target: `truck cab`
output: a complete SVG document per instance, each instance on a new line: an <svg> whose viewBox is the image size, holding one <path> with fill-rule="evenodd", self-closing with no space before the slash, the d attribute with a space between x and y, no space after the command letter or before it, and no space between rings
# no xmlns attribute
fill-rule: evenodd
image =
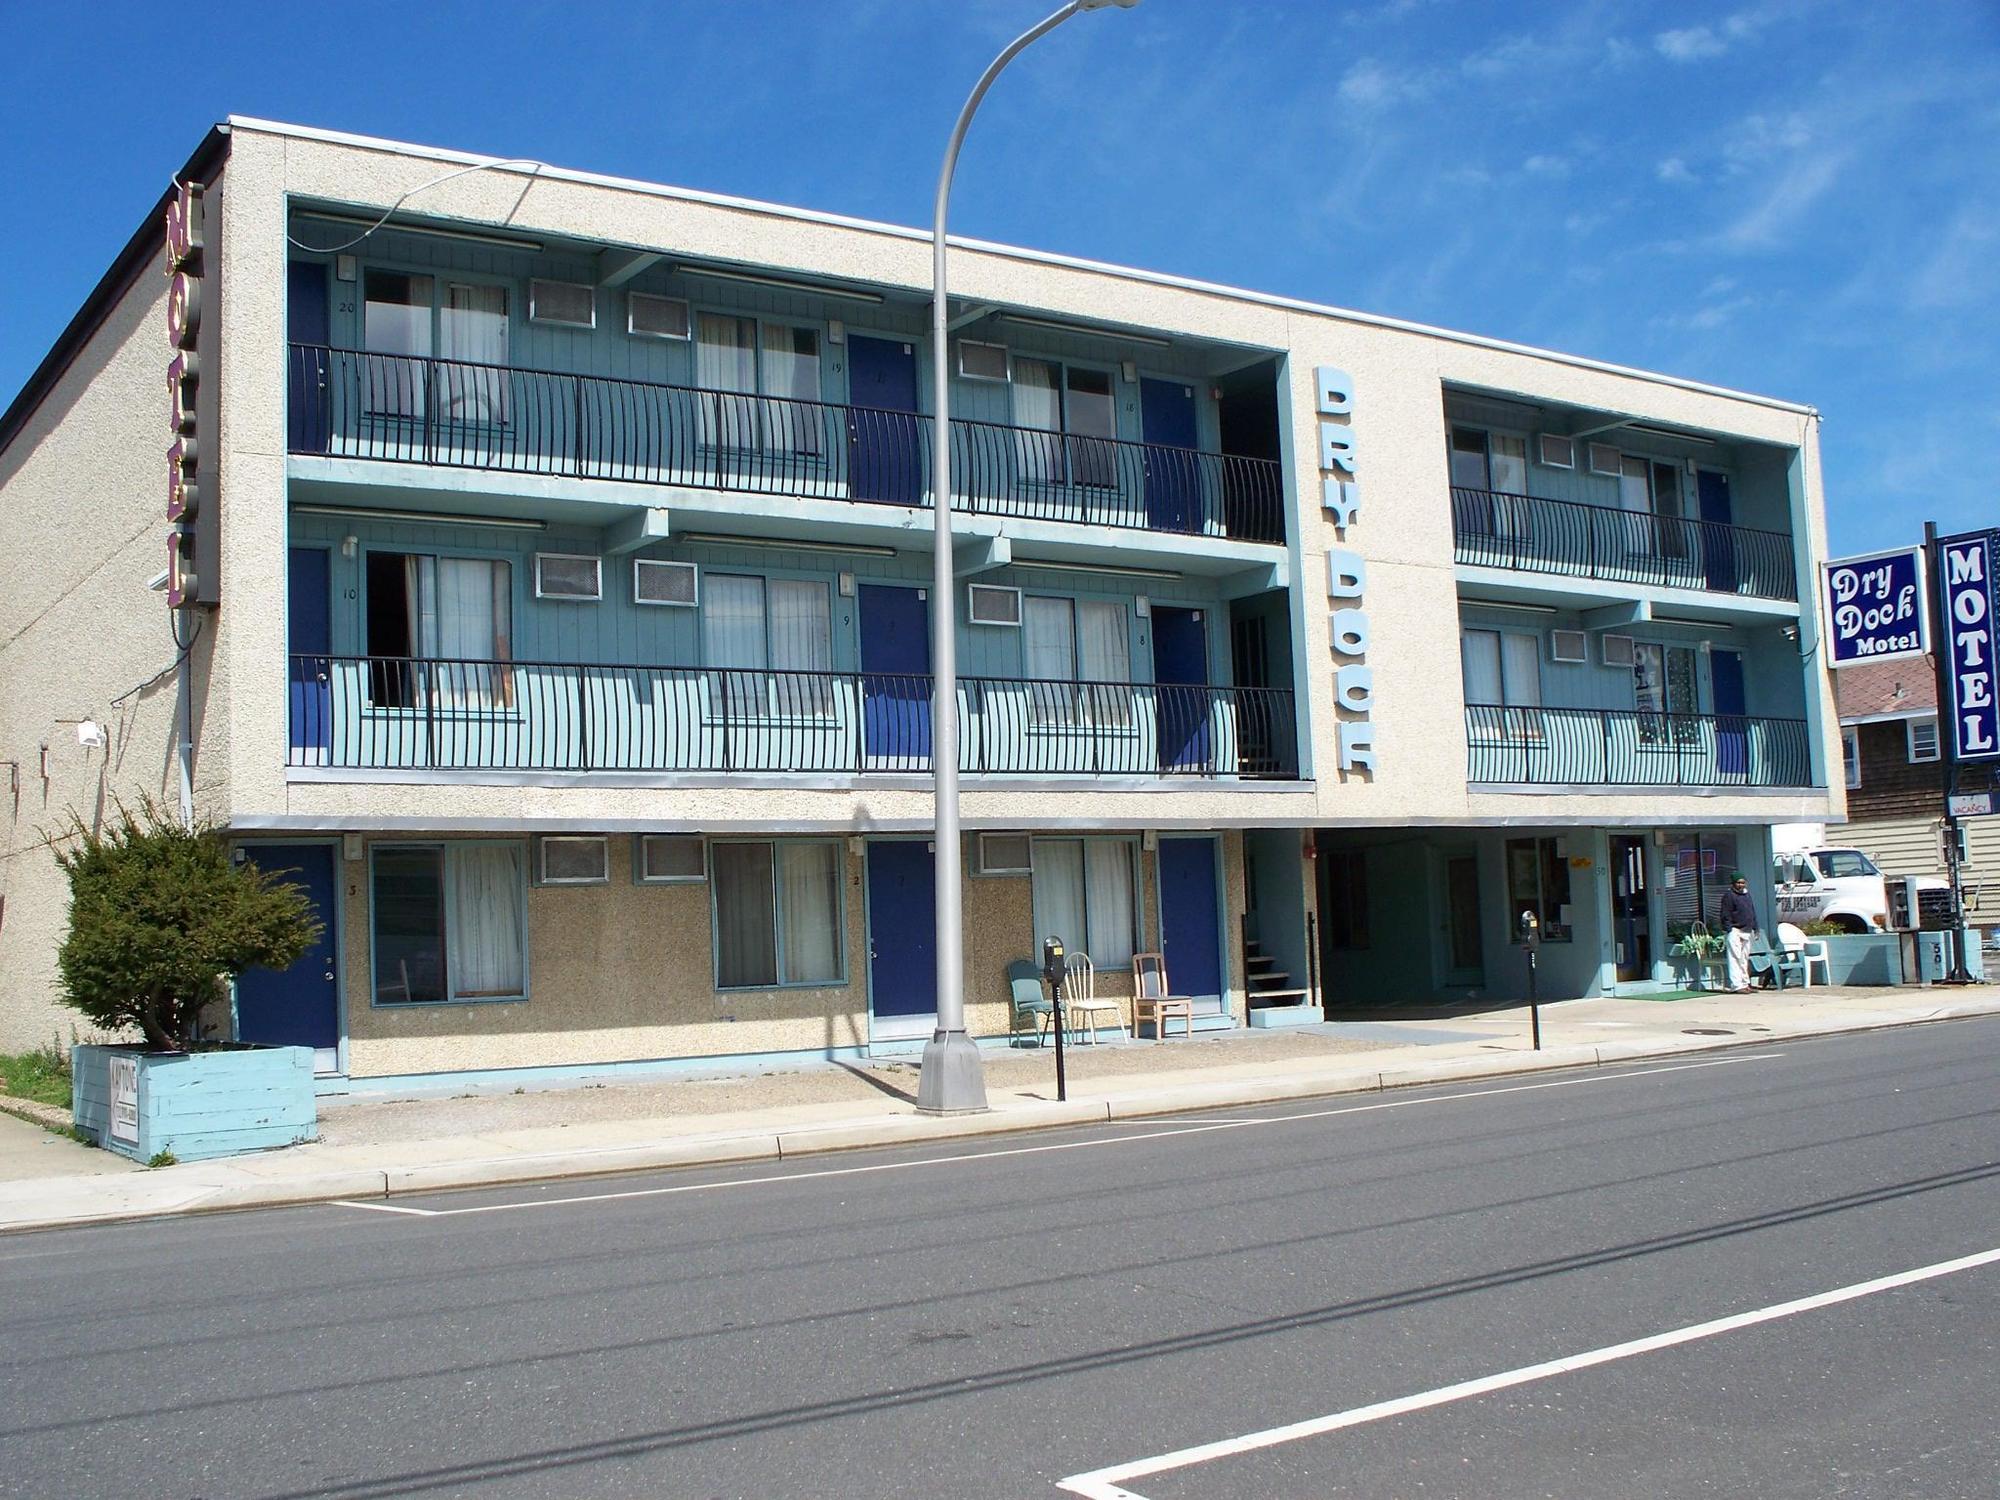
<svg viewBox="0 0 2000 1500"><path fill-rule="evenodd" d="M1778 920L1803 926L1814 921L1834 922L1846 933L1860 933L1886 928L1887 902L1882 872L1870 857L1858 848L1823 846L1777 855L1774 874ZM1923 885L1942 885L1934 879L1924 879Z"/></svg>

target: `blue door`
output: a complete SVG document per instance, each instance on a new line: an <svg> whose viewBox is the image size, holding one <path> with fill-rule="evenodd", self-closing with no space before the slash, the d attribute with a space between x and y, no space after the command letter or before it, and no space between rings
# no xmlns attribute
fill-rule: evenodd
<svg viewBox="0 0 2000 1500"><path fill-rule="evenodd" d="M920 839L871 841L867 846L867 867L871 1013L879 1020L932 1019L936 1011L934 860L928 844ZM904 1034L917 1034L906 1026Z"/></svg>
<svg viewBox="0 0 2000 1500"><path fill-rule="evenodd" d="M1741 582L1733 530L1733 509L1728 476L1714 471L1700 469L1697 473L1697 496L1700 519L1705 523L1702 527L1702 557L1705 587L1713 591L1736 592Z"/></svg>
<svg viewBox="0 0 2000 1500"><path fill-rule="evenodd" d="M335 1070L339 1029L334 916L336 896L334 851L327 845L276 844L247 846L247 858L262 871L304 888L322 928L319 939L298 961L280 972L258 967L247 971L237 981L237 1039L248 1042L314 1047L320 1054L315 1070L326 1073Z"/></svg>
<svg viewBox="0 0 2000 1500"><path fill-rule="evenodd" d="M1198 467L1194 388L1178 382L1147 378L1140 381L1145 467L1145 493L1148 528L1178 532L1199 532L1202 518L1200 473Z"/></svg>
<svg viewBox="0 0 2000 1500"><path fill-rule="evenodd" d="M1748 741L1744 676L1741 654L1734 651L1712 650L1710 659L1713 707L1717 722L1717 770L1725 776L1744 776L1748 769Z"/></svg>
<svg viewBox="0 0 2000 1500"><path fill-rule="evenodd" d="M1161 837L1158 849L1162 951L1172 992L1193 997L1220 997L1223 989L1217 892L1217 846L1214 837Z"/></svg>
<svg viewBox="0 0 2000 1500"><path fill-rule="evenodd" d="M1158 725L1157 764L1162 773L1206 772L1214 769L1208 681L1206 628L1203 611L1154 605L1152 613L1155 694Z"/></svg>
<svg viewBox="0 0 2000 1500"><path fill-rule="evenodd" d="M848 338L850 493L853 499L909 505L923 504L925 487L924 456L917 406L917 384L914 348L911 344L850 334Z"/></svg>
<svg viewBox="0 0 2000 1500"><path fill-rule="evenodd" d="M292 262L288 268L288 338L292 347L288 352L288 431L290 452L324 452L328 448L330 433L329 353L330 331L327 268L324 263Z"/></svg>
<svg viewBox="0 0 2000 1500"><path fill-rule="evenodd" d="M864 768L882 770L927 770L931 751L930 652L928 609L925 590L901 586L862 585L859 590L859 624L865 759Z"/></svg>
<svg viewBox="0 0 2000 1500"><path fill-rule="evenodd" d="M291 547L288 562L288 638L289 738L292 764L324 764L331 737L329 552L325 548Z"/></svg>

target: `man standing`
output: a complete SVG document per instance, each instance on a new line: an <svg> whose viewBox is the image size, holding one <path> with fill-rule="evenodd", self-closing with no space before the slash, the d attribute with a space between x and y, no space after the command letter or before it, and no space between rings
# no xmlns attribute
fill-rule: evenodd
<svg viewBox="0 0 2000 1500"><path fill-rule="evenodd" d="M1727 977L1731 992L1744 993L1751 989L1749 964L1752 942L1758 926L1756 908L1748 892L1746 877L1740 871L1733 874L1730 887L1721 897L1720 922L1727 931Z"/></svg>

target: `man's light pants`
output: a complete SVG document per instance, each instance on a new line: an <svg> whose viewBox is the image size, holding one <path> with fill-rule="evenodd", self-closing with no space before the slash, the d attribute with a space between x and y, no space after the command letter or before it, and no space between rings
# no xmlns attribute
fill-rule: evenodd
<svg viewBox="0 0 2000 1500"><path fill-rule="evenodd" d="M1727 936L1727 977L1729 987L1733 990L1747 989L1750 984L1750 970L1749 965L1754 933L1750 930L1731 928Z"/></svg>

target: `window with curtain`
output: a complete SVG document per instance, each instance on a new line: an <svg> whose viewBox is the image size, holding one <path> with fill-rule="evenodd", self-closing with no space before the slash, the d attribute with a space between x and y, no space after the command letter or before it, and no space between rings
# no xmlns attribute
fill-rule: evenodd
<svg viewBox="0 0 2000 1500"><path fill-rule="evenodd" d="M697 316L696 379L704 393L697 398L699 411L698 428L703 446L745 450L755 446L757 422L757 326L754 319L703 312Z"/></svg>
<svg viewBox="0 0 2000 1500"><path fill-rule="evenodd" d="M366 563L366 632L371 704L378 707L419 707L435 702L444 707L480 709L512 704L511 633L511 565L507 560L369 551Z"/></svg>
<svg viewBox="0 0 2000 1500"><path fill-rule="evenodd" d="M1026 674L1036 684L1029 689L1032 723L1077 722L1122 727L1132 723L1130 635L1127 608L1121 601L1082 601L1046 596L1028 596L1024 603L1024 663Z"/></svg>
<svg viewBox="0 0 2000 1500"><path fill-rule="evenodd" d="M373 415L421 418L425 411L425 368L422 361L432 354L434 282L432 277L370 269L364 274L362 340L364 350L363 391L365 409Z"/></svg>
<svg viewBox="0 0 2000 1500"><path fill-rule="evenodd" d="M1082 681L1096 685L1084 688L1081 706L1085 720L1098 725L1124 727L1132 722L1131 679L1130 636L1125 605L1115 601L1077 601L1077 674Z"/></svg>
<svg viewBox="0 0 2000 1500"><path fill-rule="evenodd" d="M1071 600L1030 595L1024 600L1023 641L1025 674L1030 680L1030 720L1035 723L1068 722L1076 716L1074 681L1076 656L1075 623Z"/></svg>
<svg viewBox="0 0 2000 1500"><path fill-rule="evenodd" d="M1528 490L1527 450L1525 437L1494 433L1489 435L1489 470L1491 481L1494 528L1498 535L1509 537L1524 536L1528 528L1528 506L1524 498Z"/></svg>
<svg viewBox="0 0 2000 1500"><path fill-rule="evenodd" d="M1634 643L1634 707L1640 715L1638 734L1640 744L1659 744L1668 740L1668 724L1674 741L1682 744L1698 742L1700 735L1695 651L1690 647L1640 641Z"/></svg>
<svg viewBox="0 0 2000 1500"><path fill-rule="evenodd" d="M1052 484L1062 482L1063 474L1061 394L1058 382L1058 368L1050 362L1017 356L1012 363L1012 408L1017 467L1020 479L1031 483Z"/></svg>
<svg viewBox="0 0 2000 1500"><path fill-rule="evenodd" d="M815 328L769 324L762 328L762 356L761 389L772 399L766 405L769 446L775 451L817 456L822 450L822 416L818 403L822 398L819 335Z"/></svg>
<svg viewBox="0 0 2000 1500"><path fill-rule="evenodd" d="M507 371L509 322L507 290L503 286L448 283L439 313L438 346L441 358L452 363L440 366L436 374L441 414L455 420L480 423L505 423L509 416L510 379Z"/></svg>
<svg viewBox="0 0 2000 1500"><path fill-rule="evenodd" d="M710 573L704 581L701 604L705 659L716 704L728 714L770 714L824 717L832 715L830 592L824 582Z"/></svg>
<svg viewBox="0 0 2000 1500"><path fill-rule="evenodd" d="M524 998L527 993L527 941L524 906L528 850L522 842L467 841L428 846L378 845L371 851L371 941L374 1003L385 1005Z"/></svg>
<svg viewBox="0 0 2000 1500"><path fill-rule="evenodd" d="M1137 946L1137 912L1132 843L1127 839L1035 839L1032 844L1032 897L1037 940L1052 935L1060 937L1069 953L1086 953L1098 969L1127 967Z"/></svg>
<svg viewBox="0 0 2000 1500"><path fill-rule="evenodd" d="M1111 441L1117 434L1111 375L1105 371L1065 367L1065 424L1071 483L1108 488L1116 485L1116 451Z"/></svg>
<svg viewBox="0 0 2000 1500"><path fill-rule="evenodd" d="M715 984L717 989L844 983L841 935L839 845L822 841L780 841L772 842L718 842L711 845L711 893L715 939Z"/></svg>
<svg viewBox="0 0 2000 1500"><path fill-rule="evenodd" d="M1478 629L1462 631L1462 673L1465 702L1472 711L1470 728L1474 734L1520 739L1541 739L1544 734L1540 677L1540 636Z"/></svg>

